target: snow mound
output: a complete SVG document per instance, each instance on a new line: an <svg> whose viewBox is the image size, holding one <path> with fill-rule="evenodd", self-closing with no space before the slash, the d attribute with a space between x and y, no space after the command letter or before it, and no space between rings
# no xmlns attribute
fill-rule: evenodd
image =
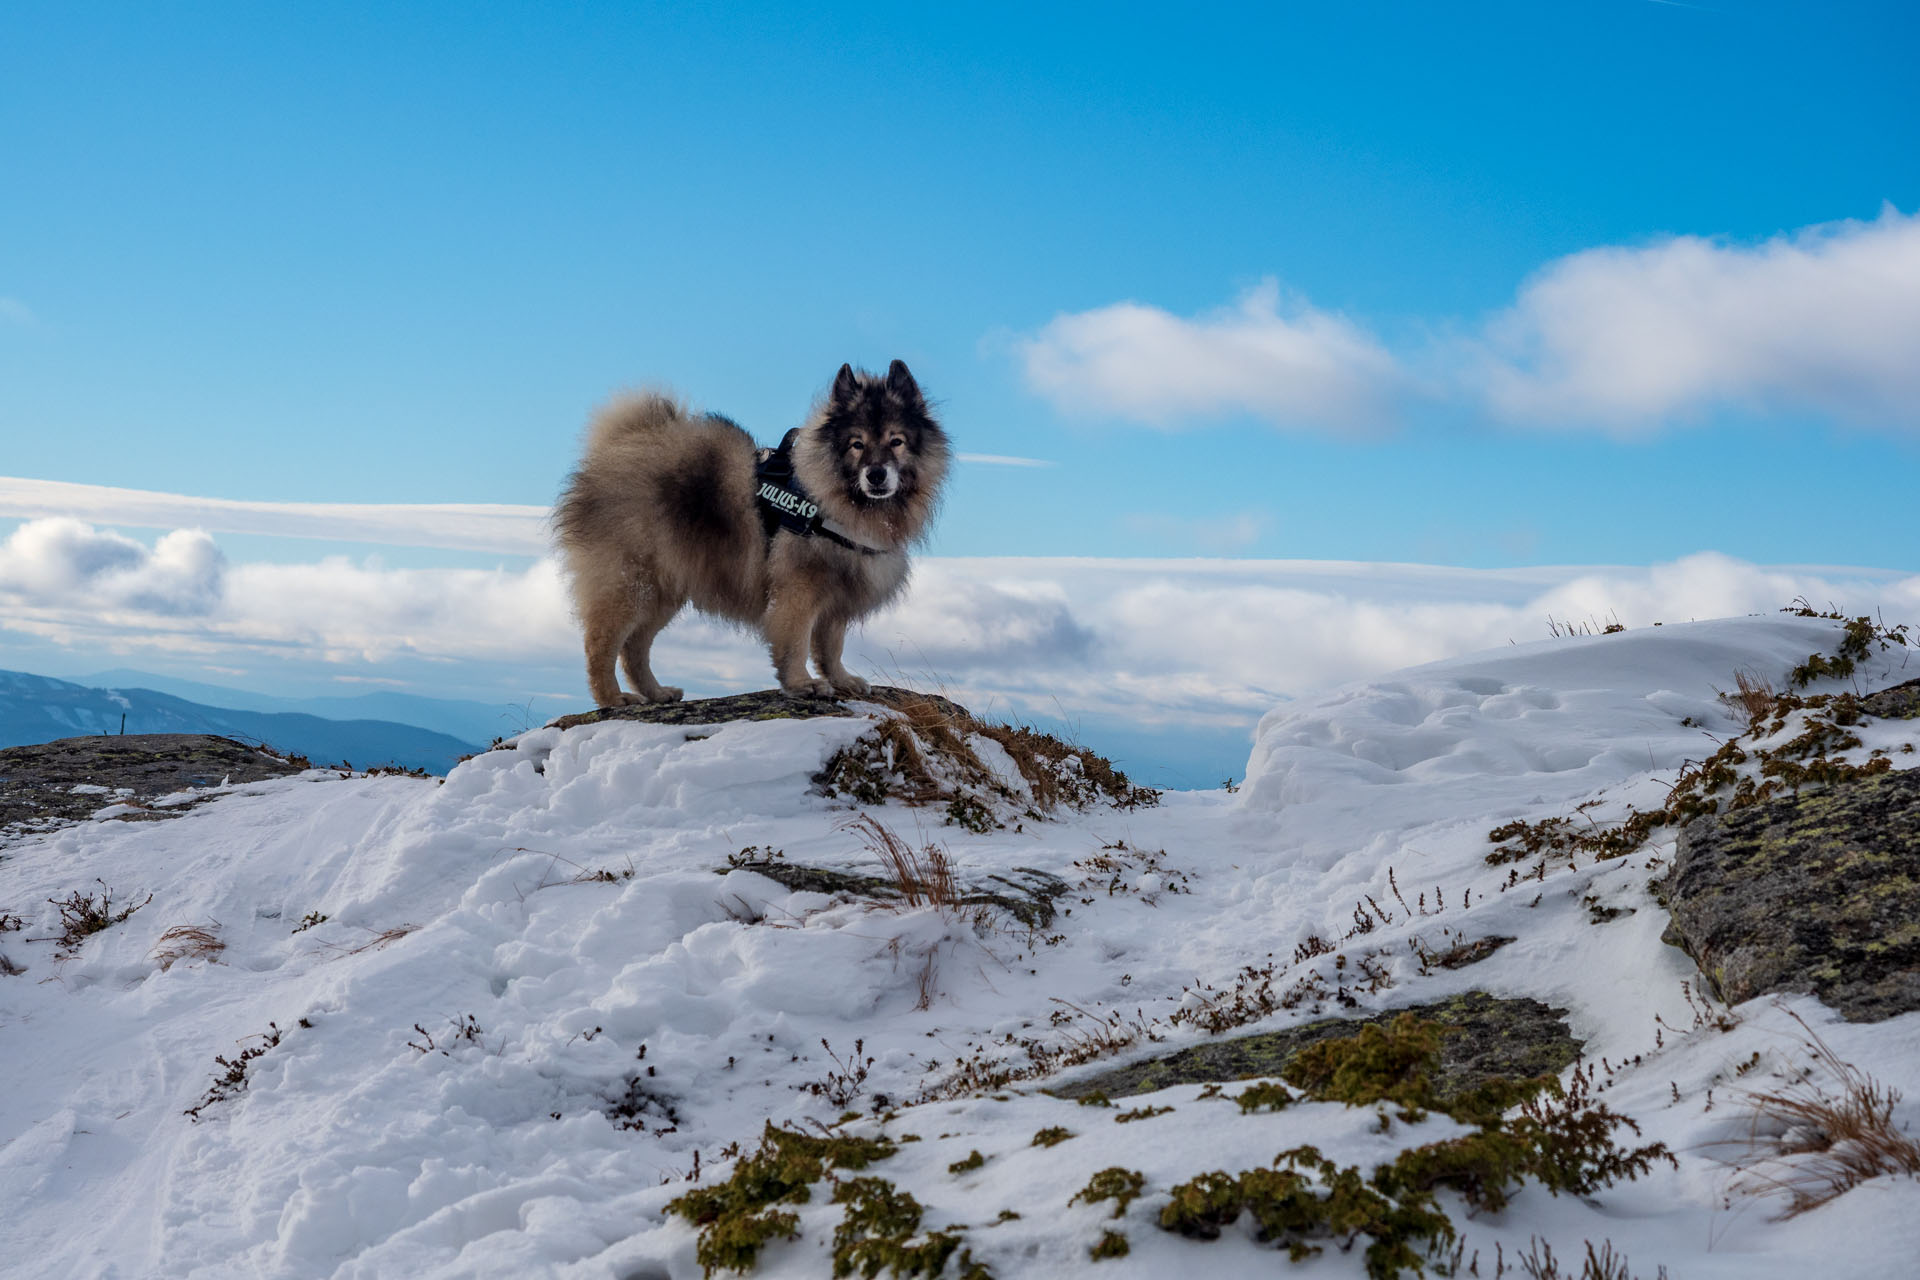
<svg viewBox="0 0 1920 1280"><path fill-rule="evenodd" d="M1207 1244L1153 1226L1169 1186L1207 1170L1252 1168L1303 1142L1362 1167L1462 1130L1446 1117L1383 1126L1372 1110L1315 1102L1250 1116L1183 1086L1140 1098L1138 1118L1041 1094L1034 1062L1121 1062L1207 1038L1190 1010L1268 1009L1249 1030L1487 990L1564 1007L1610 1104L1681 1155L1680 1166L1584 1199L1527 1187L1503 1213L1458 1222L1488 1275L1496 1243L1511 1262L1537 1234L1577 1258L1582 1240L1611 1239L1642 1275L1737 1276L1898 1275L1920 1242L1920 1184L1881 1178L1787 1223L1729 1194L1712 1145L1741 1135L1737 1090L1799 1071L1797 1013L1844 1058L1911 1096L1920 1078L1920 1016L1845 1025L1808 998L1707 1011L1646 887L1671 844L1525 881L1485 862L1491 826L1590 808L1601 821L1662 796L1680 767L1741 727L1717 693L1744 667L1773 678L1837 638L1833 622L1768 616L1546 642L1419 668L1287 706L1263 721L1240 793L1169 793L1158 808L1098 809L983 831L943 823L940 810L827 798L812 779L873 724L863 716L686 727L617 722L531 732L436 779L308 774L247 784L168 823L86 822L0 850L0 908L25 918L0 949L24 974L0 977L0 1255L33 1276L693 1277L695 1231L664 1208L698 1168L709 1182L766 1121L806 1126L861 1111L847 1131L917 1136L878 1170L920 1200L929 1228L964 1224L967 1248L996 1275L1270 1275L1283 1262L1244 1225ZM1045 927L988 910L787 886L747 867L777 861L884 877L879 849L848 821L862 811L972 880L1039 871L1076 887ZM801 1238L762 1251L766 1276L823 1276L839 1208L821 1193L799 1209ZM100 882L143 909L69 948L57 945L55 900ZM1146 1192L1121 1215L1069 1197L1111 1165L1140 1171ZM226 949L162 966L154 951L169 927L208 928ZM1457 971L1431 963L1449 945L1497 935L1517 940ZM1361 1255L1329 1247L1303 1275L1362 1276ZM1088 1250L1110 1228L1130 1236L1128 1256L1095 1265ZM990 743L972 744L989 770L1013 777ZM1884 664L1857 677L1869 688L1901 677ZM955 1082L990 1077L1005 1087L973 1093Z"/></svg>

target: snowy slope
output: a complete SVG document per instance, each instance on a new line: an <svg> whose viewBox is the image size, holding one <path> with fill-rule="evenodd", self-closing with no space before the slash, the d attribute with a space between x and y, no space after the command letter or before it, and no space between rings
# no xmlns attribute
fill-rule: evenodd
<svg viewBox="0 0 1920 1280"><path fill-rule="evenodd" d="M1270 1275L1289 1264L1243 1229L1197 1244L1151 1225L1169 1186L1209 1169L1247 1169L1300 1142L1363 1165L1462 1130L1443 1116L1379 1133L1373 1110L1312 1103L1252 1116L1180 1086L1139 1100L1174 1112L1133 1123L1023 1087L908 1106L971 1052L1021 1061L1020 1037L1066 1039L1112 1011L1153 1030L1135 1055L1204 1038L1168 1016L1271 956L1277 988L1319 971L1331 987L1351 979L1332 954L1290 963L1310 935L1339 942L1368 896L1392 919L1341 947L1387 979L1350 992L1363 1008L1392 1008L1475 987L1564 1005L1591 1061L1609 1064L1607 1102L1680 1154L1680 1167L1582 1199L1526 1188L1501 1215L1455 1216L1487 1275L1539 1236L1577 1259L1583 1240L1610 1239L1645 1277L1896 1276L1920 1247L1920 1183L1882 1178L1786 1223L1769 1202L1732 1198L1716 1146L1743 1131L1737 1085L1776 1080L1801 1062L1796 1011L1845 1058L1910 1095L1920 1086L1920 1015L1868 1026L1839 1023L1808 998L1743 1006L1731 1031L1695 1026L1690 961L1658 940L1666 918L1645 887L1671 842L1504 892L1506 869L1485 865L1488 828L1602 798L1601 820L1663 796L1678 767L1740 727L1715 696L1744 667L1772 677L1839 638L1833 622L1766 616L1543 642L1431 665L1291 704L1264 720L1240 793L1169 793L1158 809L1089 812L977 835L897 804L871 811L916 846L938 840L967 878L1031 867L1090 885L1045 935L786 889L727 860L749 845L781 849L790 863L871 864L846 806L813 793L808 779L866 720L772 722L694 729L618 723L532 732L435 780L310 775L245 786L170 823L88 823L0 853L0 906L27 919L0 947L26 973L0 979L0 1267L20 1276L698 1276L692 1229L662 1211L695 1166L724 1177L723 1149L775 1122L833 1121L843 1108L815 1091L860 1042L875 1061L852 1107L900 1106L887 1132L919 1134L882 1171L927 1206L927 1226L966 1222L968 1247L998 1275ZM53 899L95 880L152 903L58 959ZM825 1276L836 1207L814 1196L797 1242L768 1245L759 1275ZM1478 965L1423 977L1412 945L1499 934L1519 939ZM1069 1196L1112 1164L1142 1171L1148 1189L1120 1221ZM226 951L163 969L152 953L166 928L215 925ZM1120 882L1077 866L1116 843L1166 856ZM188 1118L227 1058L252 1047L244 1089ZM1330 1249L1298 1270L1310 1277L1362 1276L1359 1254ZM1087 1250L1107 1226L1127 1231L1131 1255L1094 1264ZM1586 899L1634 913L1594 925ZM1077 1135L1051 1148L1031 1144L1050 1125ZM1861 751L1905 740L1876 724ZM1865 687L1908 677L1880 663ZM1306 1004L1254 1029L1310 1019ZM948 1171L975 1150L982 1168Z"/></svg>

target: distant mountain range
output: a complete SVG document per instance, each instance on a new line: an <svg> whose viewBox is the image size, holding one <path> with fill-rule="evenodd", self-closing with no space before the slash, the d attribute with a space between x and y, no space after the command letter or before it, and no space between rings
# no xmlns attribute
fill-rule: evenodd
<svg viewBox="0 0 1920 1280"><path fill-rule="evenodd" d="M317 765L345 762L359 768L390 764L444 774L458 760L499 736L519 731L521 725L500 719L492 731L459 736L411 723L372 717L331 718L303 711L210 705L139 685L98 687L19 672L0 671L0 747L33 744L69 737L124 733L213 733L303 756ZM485 711L504 716L506 710L390 694L373 694L360 698L282 700L209 686L197 686L222 699L370 711L374 706L432 710L441 723L487 730ZM145 684L159 678L128 672L103 674L136 676ZM177 687L190 682L167 681Z"/></svg>
<svg viewBox="0 0 1920 1280"><path fill-rule="evenodd" d="M71 677L73 683L101 689L148 689L216 708L273 713L298 713L333 720L383 720L432 730L468 742L485 743L541 725L551 716L535 713L529 705L441 699L380 690L359 695L298 698L257 693L129 669L113 669Z"/></svg>

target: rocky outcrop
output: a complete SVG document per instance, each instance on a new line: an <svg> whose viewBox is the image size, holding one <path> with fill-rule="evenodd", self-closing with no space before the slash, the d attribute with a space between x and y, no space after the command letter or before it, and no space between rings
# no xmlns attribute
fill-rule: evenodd
<svg viewBox="0 0 1920 1280"><path fill-rule="evenodd" d="M1911 719L1920 718L1920 677L1862 697L1859 703L1861 710L1872 716L1889 719Z"/></svg>
<svg viewBox="0 0 1920 1280"><path fill-rule="evenodd" d="M1252 1077L1279 1077L1297 1052L1318 1041L1355 1035L1364 1025L1386 1024L1406 1012L1451 1028L1441 1041L1440 1062L1433 1078L1437 1094L1451 1097L1497 1077L1516 1080L1557 1073L1576 1060L1583 1043L1573 1037L1564 1020L1566 1012L1529 998L1501 998L1476 991L1433 1003L1408 1006L1364 1018L1323 1020L1283 1030L1221 1039L1084 1077L1050 1091L1078 1099L1098 1093L1117 1099L1182 1084L1232 1081Z"/></svg>
<svg viewBox="0 0 1920 1280"><path fill-rule="evenodd" d="M547 726L564 729L611 720L670 725L695 725L742 721L848 716L856 713L838 698L792 694L777 688L742 694L665 703L606 708L560 717ZM907 703L930 704L955 717L967 716L964 709L942 697L889 686L875 686L866 694L849 702L868 701L895 708Z"/></svg>
<svg viewBox="0 0 1920 1280"><path fill-rule="evenodd" d="M1826 788L1811 787L1722 815L1700 817L1682 829L1664 893L1673 918L1666 939L1688 951L1721 999L1733 1004L1768 992L1812 992L1851 1021L1875 1021L1920 1007L1920 771L1906 770L1852 778ZM1906 684L1873 696L1899 694Z"/></svg>
<svg viewBox="0 0 1920 1280"><path fill-rule="evenodd" d="M1134 784L1105 757L1034 728L982 720L943 696L890 686L875 686L863 695L846 699L794 695L777 689L723 697L601 709L557 718L547 726L564 730L613 720L680 726L819 717L870 716L875 726L829 759L814 781L822 794L868 805L895 799L916 806L944 806L948 822L978 832L1040 819L1062 807L1079 810L1103 803L1122 810L1154 806L1161 799L1157 790ZM998 768L982 756L1005 753Z"/></svg>
<svg viewBox="0 0 1920 1280"><path fill-rule="evenodd" d="M155 734L78 737L0 750L0 837L86 819L109 804L142 804L171 793L288 775L304 771L307 762L289 760L227 738L195 734ZM172 808L133 813L129 817L166 817L180 810Z"/></svg>

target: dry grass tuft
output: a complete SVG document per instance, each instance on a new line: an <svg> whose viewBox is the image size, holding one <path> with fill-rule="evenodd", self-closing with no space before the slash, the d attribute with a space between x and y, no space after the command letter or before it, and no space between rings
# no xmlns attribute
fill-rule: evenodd
<svg viewBox="0 0 1920 1280"><path fill-rule="evenodd" d="M1125 1051L1141 1043L1157 1043L1165 1038L1165 1024L1137 1009L1131 1018L1114 1009L1096 1013L1056 997L1052 1000L1058 1007L1051 1016L1052 1036L1019 1038L1012 1043L1024 1056L1024 1060L1006 1055L1004 1042L978 1046L962 1056L939 1078L922 1086L912 1103L957 1099L995 1091L1019 1082L1033 1080ZM931 1070L940 1064L928 1063Z"/></svg>
<svg viewBox="0 0 1920 1280"><path fill-rule="evenodd" d="M1531 1237L1529 1253L1517 1256L1519 1271L1531 1280L1634 1280L1625 1253L1616 1253L1610 1240L1604 1240L1597 1249L1590 1240L1585 1242L1585 1257L1578 1275L1563 1270L1550 1245L1537 1237ZM1658 1280L1666 1280L1667 1273L1665 1266L1661 1264L1656 1274Z"/></svg>
<svg viewBox="0 0 1920 1280"><path fill-rule="evenodd" d="M1787 1205L1777 1217L1784 1220L1829 1202L1866 1179L1889 1174L1920 1176L1920 1144L1893 1123L1892 1114L1902 1095L1842 1059L1796 1014L1811 1061L1801 1080L1780 1090L1747 1093L1752 1112L1745 1150L1730 1162L1736 1171L1732 1187L1751 1196L1783 1196Z"/></svg>
<svg viewBox="0 0 1920 1280"><path fill-rule="evenodd" d="M226 949L226 944L217 936L218 922L213 922L207 925L183 925L170 928L161 935L151 955L164 972L180 960L205 960L216 963L219 954Z"/></svg>
<svg viewBox="0 0 1920 1280"><path fill-rule="evenodd" d="M368 951L381 949L417 930L421 925L409 922L380 931L365 930L369 935L368 939L358 945L350 947L339 943L325 943L325 947L342 955L357 955Z"/></svg>
<svg viewBox="0 0 1920 1280"><path fill-rule="evenodd" d="M931 1008L938 994L937 952L930 950L917 977L917 998L914 1007L916 1011L924 1011Z"/></svg>
<svg viewBox="0 0 1920 1280"><path fill-rule="evenodd" d="M1770 682L1750 669L1740 669L1735 672L1736 693L1727 697L1745 712L1750 732L1757 732L1762 724L1773 716L1777 695Z"/></svg>
<svg viewBox="0 0 1920 1280"><path fill-rule="evenodd" d="M909 908L930 907L949 913L959 907L962 892L954 876L951 860L941 847L931 843L919 854L894 832L871 816L864 814L844 825L860 835L867 850L878 858L890 876L905 906Z"/></svg>

